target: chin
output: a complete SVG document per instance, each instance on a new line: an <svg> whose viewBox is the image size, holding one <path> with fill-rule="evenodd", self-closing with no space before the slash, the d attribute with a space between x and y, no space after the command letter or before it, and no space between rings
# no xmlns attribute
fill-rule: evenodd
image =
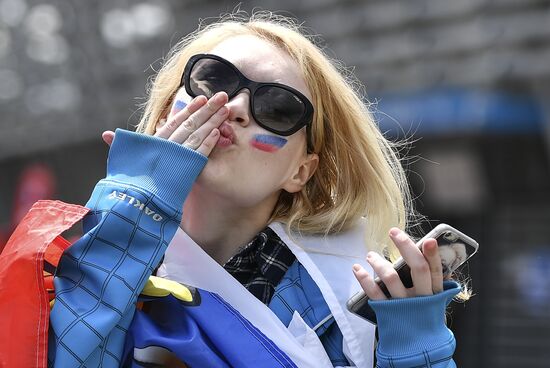
<svg viewBox="0 0 550 368"><path fill-rule="evenodd" d="M242 190L242 186L238 186L238 178L235 174L239 170L233 170L228 167L226 163L218 163L214 161L208 161L205 167L199 175L194 185L198 187L204 192L205 191L227 197L231 197L235 195L235 193L246 192L246 189Z"/></svg>
<svg viewBox="0 0 550 368"><path fill-rule="evenodd" d="M216 161L210 161L210 158L208 162L197 178L196 183L202 187L206 187L217 186L216 183L222 182L223 185L224 178L224 174L225 168L221 165L217 165Z"/></svg>
<svg viewBox="0 0 550 368"><path fill-rule="evenodd" d="M197 179L194 188L200 196L209 199L215 199L219 205L228 206L242 210L246 209L251 210L255 208L274 205L278 198L278 194L268 190L260 190L261 186L255 180L247 178L241 175L235 175L235 172L229 172L221 173L213 169L206 170L206 166Z"/></svg>

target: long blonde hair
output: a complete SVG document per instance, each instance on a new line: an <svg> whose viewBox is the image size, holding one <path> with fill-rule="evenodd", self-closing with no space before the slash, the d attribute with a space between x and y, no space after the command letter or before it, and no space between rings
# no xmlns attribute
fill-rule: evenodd
<svg viewBox="0 0 550 368"><path fill-rule="evenodd" d="M311 150L319 155L319 167L301 192L290 194L283 191L274 209L271 220L284 222L290 229L311 234L325 234L339 232L350 228L362 217L366 217L368 225L367 240L371 249L380 250L386 248L393 257L396 253L395 247L388 239L388 229L394 225L405 230L411 209L409 188L394 145L386 139L377 127L367 104L363 100L361 84L336 61L331 60L315 43L313 39L302 34L302 27L293 20L270 12L256 12L250 16L239 12L223 16L215 23L200 26L197 30L184 38L171 50L164 64L149 87L149 96L138 128L140 132L153 134L160 119L167 116L173 99L180 85L180 78L185 65L191 56L198 53L207 52L226 39L241 35L253 35L269 42L289 54L300 68L311 94L315 112L309 133L312 145Z"/></svg>

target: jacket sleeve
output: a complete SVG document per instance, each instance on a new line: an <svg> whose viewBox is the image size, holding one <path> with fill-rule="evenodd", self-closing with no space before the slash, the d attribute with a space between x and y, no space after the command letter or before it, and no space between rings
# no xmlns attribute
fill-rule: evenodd
<svg viewBox="0 0 550 368"><path fill-rule="evenodd" d="M368 301L376 314L378 323L379 341L377 348L377 367L384 368L388 367L397 368L428 367L441 368L452 368L456 367L452 357L456 345L453 333L445 326L445 309L455 295L460 291L460 287L457 283L447 280L444 284L444 291L435 295L410 298L373 301Z"/></svg>
<svg viewBox="0 0 550 368"><path fill-rule="evenodd" d="M63 254L56 272L54 281L56 296L55 303L50 315L49 362L57 367L80 366L117 366L124 342L125 332L133 316L136 300L148 278L159 263L181 220L181 208L196 178L206 163L207 157L171 141L121 130L117 130L109 155L106 178L98 182L86 206L92 210L84 219L84 235Z"/></svg>

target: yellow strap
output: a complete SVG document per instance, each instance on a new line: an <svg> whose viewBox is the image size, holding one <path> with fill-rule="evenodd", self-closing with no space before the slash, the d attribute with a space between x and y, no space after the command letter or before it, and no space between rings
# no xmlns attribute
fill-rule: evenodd
<svg viewBox="0 0 550 368"><path fill-rule="evenodd" d="M162 297L167 296L171 294L178 299L187 302L192 302L193 300L191 293L187 287L175 281L170 280L154 276L150 276L141 294L148 296L158 297Z"/></svg>

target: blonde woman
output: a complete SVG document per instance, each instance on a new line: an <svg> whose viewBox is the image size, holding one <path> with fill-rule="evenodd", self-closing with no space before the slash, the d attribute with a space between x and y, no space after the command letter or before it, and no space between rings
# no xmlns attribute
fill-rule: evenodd
<svg viewBox="0 0 550 368"><path fill-rule="evenodd" d="M230 15L189 35L174 48L154 80L137 133L105 132L103 138L111 146L108 181L145 188L165 203L170 204L180 229L287 326L311 332L305 345L318 347L315 358L335 366L374 366L374 326L346 311L345 301L361 288L368 294L378 319L379 338L376 349L378 367L399 367L426 366L453 367L454 338L444 323L445 306L460 289L456 283L443 282L436 240L425 241L421 252L405 232L411 211L408 186L397 155L377 127L359 92L357 81L339 69L291 20L267 13L255 13L251 18ZM414 287L405 289L383 252L394 258L400 253L411 267ZM68 325L54 306L52 317L57 357L63 349L62 337L70 334L57 325ZM165 259L158 272L167 279L178 273L177 263ZM134 196L112 191L110 199L135 206ZM55 285L64 306L71 303L69 285ZM389 300L373 281L373 272L382 278L392 295ZM167 216L159 205L146 207L160 222ZM88 204L100 203L98 188ZM180 223L177 202L184 204ZM62 263L60 269L68 273L70 266ZM150 263L158 262L165 248Z"/></svg>

